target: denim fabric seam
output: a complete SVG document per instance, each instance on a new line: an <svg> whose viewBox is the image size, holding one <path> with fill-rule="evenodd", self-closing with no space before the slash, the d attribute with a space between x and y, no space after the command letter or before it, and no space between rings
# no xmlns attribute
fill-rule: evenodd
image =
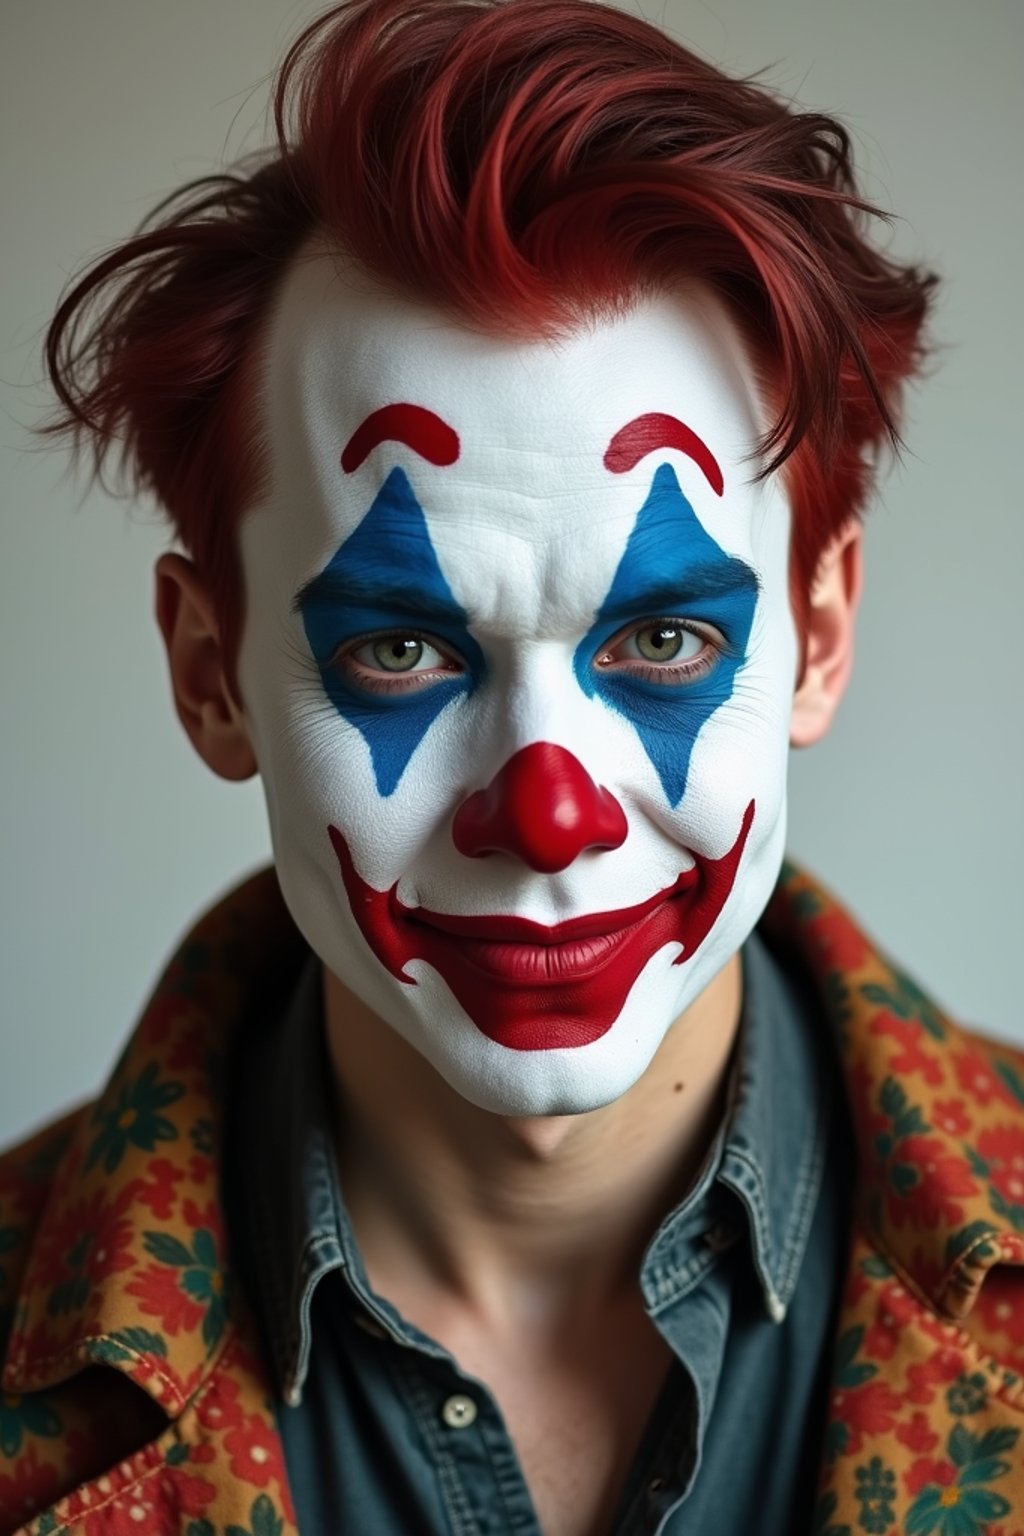
<svg viewBox="0 0 1024 1536"><path fill-rule="evenodd" d="M671 1486L672 1474L678 1470L679 1453L677 1448L681 1445L696 1447L695 1429L689 1400L683 1395L668 1417L663 1433L632 1500L623 1512L622 1523L615 1536L647 1536L648 1504L651 1497L650 1483L659 1479L667 1490ZM675 1511L687 1496L687 1489L694 1474L694 1465L688 1469L689 1477L679 1485L682 1491L668 1497L673 1501L667 1504L659 1522L658 1531L663 1529L665 1519ZM677 1355L676 1362L686 1374L692 1376L684 1362Z"/></svg>
<svg viewBox="0 0 1024 1536"><path fill-rule="evenodd" d="M699 1212L713 1186L722 1160L728 1114L723 1120L697 1173L696 1181L677 1206L666 1214L650 1240L641 1269L642 1278L651 1272L660 1275L674 1275L678 1270L678 1265L671 1256L680 1246L691 1247L688 1238L680 1233L690 1217ZM669 1256L658 1257L659 1250L667 1250Z"/></svg>
<svg viewBox="0 0 1024 1536"><path fill-rule="evenodd" d="M716 1266L728 1248L723 1245L713 1250L709 1249L692 1255L681 1265L667 1265L651 1273L645 1280L644 1291L648 1290L648 1279L651 1288L659 1293L655 1300L650 1300L647 1309L650 1317L657 1317L667 1308L675 1305L696 1289Z"/></svg>
<svg viewBox="0 0 1024 1536"><path fill-rule="evenodd" d="M433 1460L443 1503L451 1525L451 1536L481 1536L480 1528L462 1481L456 1461L448 1449L438 1428L436 1410L430 1401L425 1383L412 1357L396 1357L395 1364L400 1369L416 1421Z"/></svg>
<svg viewBox="0 0 1024 1536"><path fill-rule="evenodd" d="M292 1406L298 1405L307 1374L312 1345L311 1310L314 1293L327 1274L346 1267L334 1233L323 1233L310 1237L303 1246L295 1272L292 1294L286 1315L288 1322L287 1347L287 1369L284 1379L285 1400ZM330 1256L316 1255L319 1248L326 1248Z"/></svg>
<svg viewBox="0 0 1024 1536"><path fill-rule="evenodd" d="M481 1382L479 1387L486 1392L489 1399L488 1410L476 1420L486 1450L505 1514L506 1522L504 1530L538 1533L539 1520L515 1445L493 1393ZM492 1442L491 1404L498 1422L497 1447ZM495 1455L496 1447L499 1452L504 1449L505 1455Z"/></svg>
<svg viewBox="0 0 1024 1536"><path fill-rule="evenodd" d="M288 1298L282 1293L279 1273L274 1261L263 1208L255 1198L255 1182L248 1182L243 1186L249 1213L249 1226L253 1257L263 1278L263 1305L261 1310L267 1330L280 1390L288 1402L297 1401L301 1391L302 1379L299 1375L293 1343L294 1324Z"/></svg>
<svg viewBox="0 0 1024 1536"><path fill-rule="evenodd" d="M738 1195L748 1212L753 1230L753 1244L757 1267L767 1272L774 1291L774 1278L772 1274L775 1254L773 1238L769 1225L764 1173L755 1158L743 1148L735 1144L727 1147L719 1177ZM740 1165L738 1173L729 1167L730 1159Z"/></svg>
<svg viewBox="0 0 1024 1536"><path fill-rule="evenodd" d="M664 1513L657 1530L663 1530L667 1516L680 1506L689 1496L695 1484L703 1459L703 1445L710 1413L707 1409L706 1397L699 1378L682 1355L675 1353L692 1385L694 1413L692 1420L692 1432L689 1443L692 1449L692 1460L684 1483L674 1504Z"/></svg>
<svg viewBox="0 0 1024 1536"><path fill-rule="evenodd" d="M287 1301L287 1370L284 1383L286 1401L293 1406L300 1400L308 1371L312 1347L311 1326L311 1310L314 1293L325 1276L337 1269L346 1270L346 1258L339 1236L329 1146L325 1146L322 1136L318 1133L309 1156L314 1165L308 1200L334 1215L333 1225L315 1227L304 1240L294 1267L292 1283ZM275 1294L281 1299L275 1284Z"/></svg>
<svg viewBox="0 0 1024 1536"><path fill-rule="evenodd" d="M810 1154L802 1159L795 1184L794 1212L780 1259L778 1288L781 1300L787 1305L795 1290L820 1191L828 1144L827 1124L834 1099L834 1086L829 1080L818 1099L818 1108L811 1135Z"/></svg>
<svg viewBox="0 0 1024 1536"><path fill-rule="evenodd" d="M733 1189L746 1206L752 1227L754 1263L761 1280L770 1314L778 1321L776 1314L787 1307L794 1290L814 1211L827 1145L823 1122L825 1104L819 1096L814 1117L804 1138L793 1189L791 1214L780 1251L776 1250L768 1204L764 1171L746 1148L734 1142L727 1147L719 1177ZM740 1166L738 1172L729 1167L730 1157ZM831 1104L831 1094L826 1088L825 1098Z"/></svg>

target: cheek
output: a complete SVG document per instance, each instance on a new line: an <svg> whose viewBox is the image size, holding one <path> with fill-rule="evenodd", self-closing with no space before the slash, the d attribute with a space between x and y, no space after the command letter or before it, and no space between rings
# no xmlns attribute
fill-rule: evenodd
<svg viewBox="0 0 1024 1536"><path fill-rule="evenodd" d="M270 690L254 704L258 756L266 794L276 857L285 861L316 862L336 876L336 862L328 831L332 825L342 832L363 878L378 889L388 889L417 858L427 842L446 821L456 788L456 763L466 755L456 752L444 714L433 723L423 749L415 753L392 793L381 795L372 748L364 732L338 714L323 692L314 668L300 688L287 683L274 699Z"/></svg>
<svg viewBox="0 0 1024 1536"><path fill-rule="evenodd" d="M703 725L692 748L685 796L669 815L674 836L698 852L714 857L731 844L747 806L753 801L755 810L748 851L750 855L769 844L774 848L784 830L789 750L789 723L793 691L792 676L796 653L795 630L787 608L777 612L768 610L755 626L748 662L737 672L730 696Z"/></svg>

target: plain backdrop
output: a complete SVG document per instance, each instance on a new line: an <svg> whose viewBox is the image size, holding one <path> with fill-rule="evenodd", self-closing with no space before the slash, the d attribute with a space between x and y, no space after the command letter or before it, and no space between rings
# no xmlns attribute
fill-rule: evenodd
<svg viewBox="0 0 1024 1536"><path fill-rule="evenodd" d="M0 303L0 548L0 864L1 868L0 1143L99 1088L179 932L223 889L270 855L259 781L237 786L216 781L192 754L171 709L162 652L151 613L153 560L169 541L152 509L82 490L59 450L38 447L28 430L46 403L39 360L41 332L67 279L84 261L129 232L161 195L263 139L268 77L287 43L319 5L253 0L5 0L0 28L0 226L4 230ZM936 328L943 349L937 372L909 402L906 455L871 511L857 673L832 737L792 761L790 849L841 894L873 934L953 1012L991 1032L1024 1041L1015 983L1022 916L1021 582L1024 551L1020 147L1023 141L1024 8L1015 0L670 0L643 13L733 72L760 70L786 96L841 116L853 132L868 195L899 214L891 246L935 265L946 278Z"/></svg>

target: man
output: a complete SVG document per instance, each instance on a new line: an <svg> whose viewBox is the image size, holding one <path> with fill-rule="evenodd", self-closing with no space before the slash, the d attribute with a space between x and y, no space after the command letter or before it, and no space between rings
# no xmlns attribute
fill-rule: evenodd
<svg viewBox="0 0 1024 1536"><path fill-rule="evenodd" d="M825 735L848 680L860 576L860 523L879 446L896 431L900 388L920 363L931 277L883 258L865 238L843 130L720 74L642 22L582 1L369 0L328 14L292 49L279 79L279 155L186 197L73 289L49 333L50 366L71 427L117 442L166 508L187 552L160 558L156 600L179 718L204 762L229 780L262 775L276 866L229 897L185 940L101 1097L0 1163L5 1358L0 1503L7 1529L188 1532L525 1532L1013 1530L1024 1523L1024 1464L1019 1425L1024 1207L1024 1063L962 1032L881 957L826 894L784 861L786 754Z"/></svg>

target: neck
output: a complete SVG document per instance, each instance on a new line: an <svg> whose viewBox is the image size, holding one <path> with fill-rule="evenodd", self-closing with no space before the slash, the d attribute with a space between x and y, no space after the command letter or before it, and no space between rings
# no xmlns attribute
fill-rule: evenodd
<svg viewBox="0 0 1024 1536"><path fill-rule="evenodd" d="M372 1286L414 1320L425 1311L424 1297L468 1312L485 1325L543 1313L553 1320L613 1305L634 1284L642 1252L661 1219L691 1186L724 1114L728 1067L741 1013L740 957L736 954L666 1035L647 1071L627 1093L601 1109L573 1116L518 1119L482 1111L452 1090L429 1063L325 970L325 1014L338 1103L338 1154L345 1200Z"/></svg>

